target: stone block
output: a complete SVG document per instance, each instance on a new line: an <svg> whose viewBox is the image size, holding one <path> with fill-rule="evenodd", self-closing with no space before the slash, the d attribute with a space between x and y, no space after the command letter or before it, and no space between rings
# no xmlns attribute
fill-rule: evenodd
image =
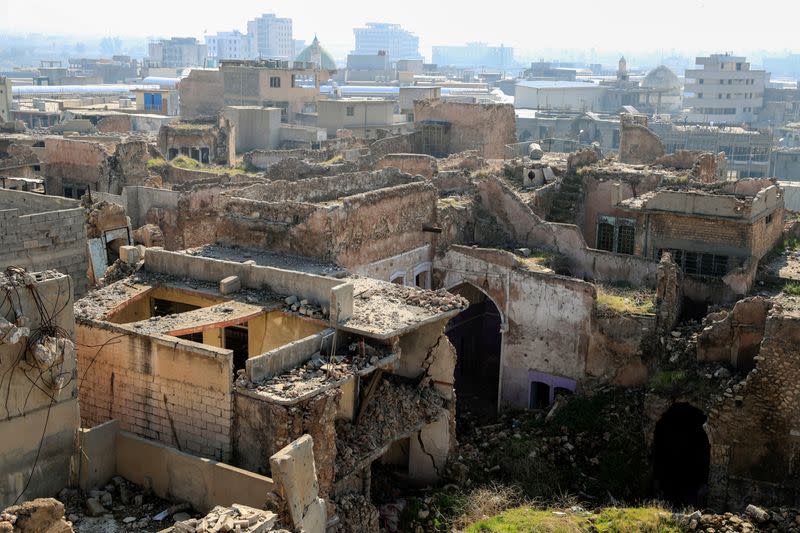
<svg viewBox="0 0 800 533"><path fill-rule="evenodd" d="M140 253L138 247L134 246L121 246L119 250L120 259L124 262L130 264L135 264L139 262L141 258Z"/></svg>
<svg viewBox="0 0 800 533"><path fill-rule="evenodd" d="M238 292L241 288L241 279L237 276L228 276L220 281L219 286L219 292L224 295L233 293Z"/></svg>
<svg viewBox="0 0 800 533"><path fill-rule="evenodd" d="M270 458L270 463L274 481L279 485L293 523L296 528L302 528L309 533L321 533L325 531L326 515L324 502L318 498L318 483L315 468L312 437L306 434L279 451Z"/></svg>

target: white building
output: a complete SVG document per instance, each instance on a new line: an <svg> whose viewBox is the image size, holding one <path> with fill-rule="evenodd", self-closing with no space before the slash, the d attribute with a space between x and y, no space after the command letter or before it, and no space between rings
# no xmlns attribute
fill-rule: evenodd
<svg viewBox="0 0 800 533"><path fill-rule="evenodd" d="M690 109L686 119L691 122L702 123L739 124L753 121L763 104L764 90L770 76L764 70L750 70L750 63L742 56L733 56L726 54L713 54L708 57L697 57L695 63L701 68L685 70L684 105Z"/></svg>
<svg viewBox="0 0 800 533"><path fill-rule="evenodd" d="M419 49L419 38L415 35L396 24L370 22L363 28L354 28L355 42L355 48L351 54L364 55L374 55L382 51L386 52L392 61L407 59L422 59Z"/></svg>
<svg viewBox="0 0 800 533"><path fill-rule="evenodd" d="M560 81L519 81L515 87L515 108L547 110L598 111L603 110L603 100L608 88L588 82Z"/></svg>
<svg viewBox="0 0 800 533"><path fill-rule="evenodd" d="M0 123L5 122L10 120L10 114L12 98L11 79L6 77L0 77Z"/></svg>
<svg viewBox="0 0 800 533"><path fill-rule="evenodd" d="M170 68L195 67L202 67L206 65L207 53L207 45L199 43L197 39L192 37L186 38L174 37L170 39L164 39L149 43L148 48L148 59L153 63L161 67Z"/></svg>
<svg viewBox="0 0 800 533"><path fill-rule="evenodd" d="M440 66L471 67L481 67L501 69L509 68L514 65L513 47L497 46L489 46L485 43L479 42L471 42L461 46L432 46L432 62Z"/></svg>
<svg viewBox="0 0 800 533"><path fill-rule="evenodd" d="M249 43L249 58L255 58L292 60L295 56L295 46L292 35L292 18L279 18L272 14L264 14L259 17L247 22L247 35Z"/></svg>
<svg viewBox="0 0 800 533"><path fill-rule="evenodd" d="M248 39L246 35L236 30L228 32L220 32L214 35L206 36L205 40L208 50L208 56L217 59L246 59L250 57Z"/></svg>

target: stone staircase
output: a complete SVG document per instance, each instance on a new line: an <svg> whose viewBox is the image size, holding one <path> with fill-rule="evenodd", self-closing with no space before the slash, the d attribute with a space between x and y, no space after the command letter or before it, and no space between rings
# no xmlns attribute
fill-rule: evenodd
<svg viewBox="0 0 800 533"><path fill-rule="evenodd" d="M552 206L547 220L552 222L565 223L575 223L576 219L577 208L583 200L583 177L575 173L568 173L562 179L559 190L554 197Z"/></svg>

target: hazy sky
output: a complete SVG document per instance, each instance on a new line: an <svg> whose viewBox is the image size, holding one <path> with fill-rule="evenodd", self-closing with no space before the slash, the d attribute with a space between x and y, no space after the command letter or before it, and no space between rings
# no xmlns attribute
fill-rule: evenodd
<svg viewBox="0 0 800 533"><path fill-rule="evenodd" d="M337 0L333 1L289 0L196 0L191 2L174 0L0 0L0 32L38 32L56 34L82 34L88 36L196 36L234 29L246 30L246 20L268 11L294 20L294 38L310 41L316 32L323 44L337 55L346 54L353 46L353 27L369 21L395 22L420 35L422 53L429 57L431 45L484 41L494 44L502 43L532 54L548 49L594 49L605 52L656 50L702 53L717 51L746 52L752 50L800 48L797 33L800 4L793 0L761 0L740 9L741 0L593 0L477 2L446 0Z"/></svg>

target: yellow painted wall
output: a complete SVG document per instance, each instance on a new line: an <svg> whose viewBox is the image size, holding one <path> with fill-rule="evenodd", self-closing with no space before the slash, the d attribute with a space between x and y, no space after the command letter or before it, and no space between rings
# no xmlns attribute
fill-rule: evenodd
<svg viewBox="0 0 800 533"><path fill-rule="evenodd" d="M304 319L279 311L271 311L248 322L248 356L253 357L289 343L309 336L322 331L326 326L313 321Z"/></svg>
<svg viewBox="0 0 800 533"><path fill-rule="evenodd" d="M224 299L202 294L169 287L158 287L144 293L140 298L130 303L117 312L109 316L107 320L112 323L121 324L129 323L147 319L151 317L151 303L152 299L159 299L182 303L202 307L207 307L226 301Z"/></svg>

